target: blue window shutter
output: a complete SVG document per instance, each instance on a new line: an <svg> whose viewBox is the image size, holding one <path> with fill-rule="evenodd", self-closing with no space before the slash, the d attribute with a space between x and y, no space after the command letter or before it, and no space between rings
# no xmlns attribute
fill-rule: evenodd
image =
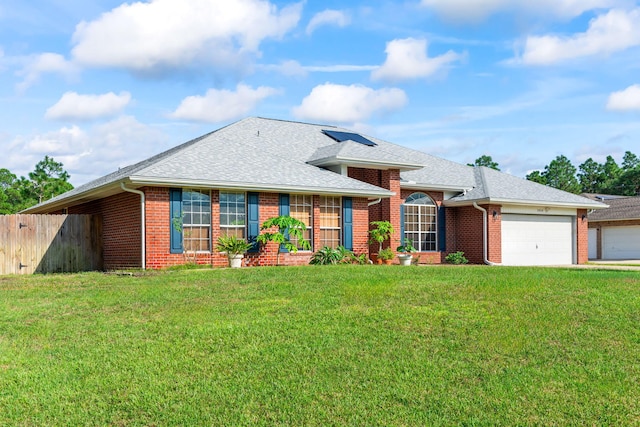
<svg viewBox="0 0 640 427"><path fill-rule="evenodd" d="M404 244L405 234L405 206L401 204L400 209L400 244Z"/></svg>
<svg viewBox="0 0 640 427"><path fill-rule="evenodd" d="M437 219L438 223L437 225L438 229L438 241L439 251L446 252L446 214L444 205L443 206L438 207L438 215Z"/></svg>
<svg viewBox="0 0 640 427"><path fill-rule="evenodd" d="M352 198L348 197L343 197L343 245L346 249L353 250L353 219Z"/></svg>
<svg viewBox="0 0 640 427"><path fill-rule="evenodd" d="M282 215L290 215L290 198L289 194L280 194L279 197L279 214Z"/></svg>
<svg viewBox="0 0 640 427"><path fill-rule="evenodd" d="M259 245L256 240L258 235L260 234L259 211L259 193L247 193L247 242L253 243L253 247L247 252L259 252Z"/></svg>
<svg viewBox="0 0 640 427"><path fill-rule="evenodd" d="M290 214L290 198L289 194L283 194L283 193L279 195L279 215L284 216L284 215L289 216ZM288 252L284 245L281 245L280 250L283 254L284 253ZM289 237L288 232L285 232L285 236L288 240Z"/></svg>
<svg viewBox="0 0 640 427"><path fill-rule="evenodd" d="M170 253L174 254L183 252L183 240L181 227L176 228L176 223L182 225L182 190L173 188L168 191L170 191Z"/></svg>

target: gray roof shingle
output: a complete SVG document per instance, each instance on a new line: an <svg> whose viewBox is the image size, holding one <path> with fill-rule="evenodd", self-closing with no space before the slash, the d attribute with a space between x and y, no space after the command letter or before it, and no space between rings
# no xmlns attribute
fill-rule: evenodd
<svg viewBox="0 0 640 427"><path fill-rule="evenodd" d="M369 136L364 136L376 144L372 147L349 141L338 143L321 131L325 130L352 131L337 127L251 117L222 128L88 183L28 210L34 212L51 205L59 206L66 201L78 200L92 193L94 198L104 196L107 187L113 192L124 182L133 187L142 185L209 186L219 188L256 188L266 191L311 191L319 193L358 194L369 197L386 197L394 194L389 191L310 164L315 161L322 163L323 159L354 159L398 167L404 184L436 189L447 189L464 193L450 200L454 203L462 203L485 199L521 201L602 207L599 203L486 168L474 168L453 162Z"/></svg>
<svg viewBox="0 0 640 427"><path fill-rule="evenodd" d="M607 221L632 220L640 220L640 196L636 196L634 197L608 198L605 202L609 207L608 209L598 210L589 213L588 218L589 222Z"/></svg>

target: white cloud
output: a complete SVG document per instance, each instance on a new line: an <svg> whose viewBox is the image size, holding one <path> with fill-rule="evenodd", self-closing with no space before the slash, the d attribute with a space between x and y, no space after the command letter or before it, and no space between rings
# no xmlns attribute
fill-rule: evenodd
<svg viewBox="0 0 640 427"><path fill-rule="evenodd" d="M129 103L131 99L131 95L127 92L123 92L118 95L112 92L100 95L81 95L75 92L66 92L57 103L52 106L46 111L45 118L57 120L88 120L105 117L113 116L121 112Z"/></svg>
<svg viewBox="0 0 640 427"><path fill-rule="evenodd" d="M588 31L568 37L564 37L548 35L542 36L531 36L526 39L522 56L511 62L529 65L549 65L567 60L596 55L607 55L640 45L640 8L629 11L616 9L590 20Z"/></svg>
<svg viewBox="0 0 640 427"><path fill-rule="evenodd" d="M435 73L452 62L462 59L463 55L450 51L440 56L429 58L427 55L428 44L426 39L418 39L408 38L406 39L398 39L388 42L386 48L387 57L385 63L379 68L372 72L371 77L374 80L397 81L421 78L427 77Z"/></svg>
<svg viewBox="0 0 640 427"><path fill-rule="evenodd" d="M82 64L99 67L120 67L134 71L146 73L162 72L167 69L187 68L196 64L212 64L219 67L230 67L241 63L245 54L257 54L260 43L267 38L279 39L298 24L303 4L298 3L285 7L278 11L274 5L264 0L242 0L226 1L190 0L187 6L183 0L153 0L149 2L138 2L122 5L102 15L97 20L79 23L73 37L74 47L72 51L74 58Z"/></svg>
<svg viewBox="0 0 640 427"><path fill-rule="evenodd" d="M640 84L635 84L621 91L614 92L610 94L606 107L608 110L621 111L640 110Z"/></svg>
<svg viewBox="0 0 640 427"><path fill-rule="evenodd" d="M306 28L306 34L310 35L318 28L322 26L333 25L333 26L344 27L350 24L350 18L345 12L336 10L329 10L329 9L318 13L312 18Z"/></svg>
<svg viewBox="0 0 640 427"><path fill-rule="evenodd" d="M255 89L243 84L239 84L235 91L211 89L203 96L190 96L184 99L175 111L171 115L173 118L193 121L208 122L215 123L235 119L245 115L255 108L259 102L268 97L277 94L278 90L268 87L259 87Z"/></svg>
<svg viewBox="0 0 640 427"><path fill-rule="evenodd" d="M24 176L34 168L35 164L47 155L62 163L71 176L71 182L76 186L114 171L119 167L133 164L167 148L168 139L166 135L139 122L131 116L122 116L114 120L88 129L83 129L77 126L66 127L35 135L15 137L9 144L7 159L13 173Z"/></svg>
<svg viewBox="0 0 640 427"><path fill-rule="evenodd" d="M479 22L495 14L505 11L551 18L569 19L578 16L587 11L614 7L632 3L628 0L506 0L421 0L421 5L434 11L446 19L459 22Z"/></svg>
<svg viewBox="0 0 640 427"><path fill-rule="evenodd" d="M66 60L63 56L55 53L44 53L31 56L24 60L25 64L22 70L17 72L17 76L24 76L23 80L17 85L17 89L21 92L27 89L39 81L42 74L49 73L54 73L59 74L69 79L75 77L79 71L79 68L71 62Z"/></svg>
<svg viewBox="0 0 640 427"><path fill-rule="evenodd" d="M293 109L293 115L300 119L345 123L353 123L365 120L374 114L394 111L404 107L408 101L405 92L396 88L388 88L377 90L361 85L353 85L347 86L327 83L315 87L308 96L304 98L301 104Z"/></svg>
<svg viewBox="0 0 640 427"><path fill-rule="evenodd" d="M363 72L375 70L380 67L376 65L359 65L341 64L317 66L301 65L298 61L292 60L288 60L279 64L261 65L260 68L269 71L279 72L280 73L287 76L303 77L307 75L311 72L335 73L354 72Z"/></svg>

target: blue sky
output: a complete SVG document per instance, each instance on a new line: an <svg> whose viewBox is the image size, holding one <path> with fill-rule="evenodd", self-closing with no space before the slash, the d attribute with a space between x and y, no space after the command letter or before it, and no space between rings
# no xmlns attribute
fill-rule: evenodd
<svg viewBox="0 0 640 427"><path fill-rule="evenodd" d="M160 0L131 3L107 0L80 1L74 0L0 0L0 145L3 150L0 167L25 176L46 154L63 163L76 186L247 116L257 116L342 126L455 161L468 164L483 154L491 155L504 171L523 178L530 170L540 169L562 153L577 166L589 157L601 162L610 153L619 163L625 150L640 154L640 2L624 0L501 0L314 1L298 2L251 0Z"/></svg>

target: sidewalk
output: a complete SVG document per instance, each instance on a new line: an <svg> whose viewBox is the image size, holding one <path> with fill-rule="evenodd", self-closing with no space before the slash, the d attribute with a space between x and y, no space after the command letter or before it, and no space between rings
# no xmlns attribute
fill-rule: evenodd
<svg viewBox="0 0 640 427"><path fill-rule="evenodd" d="M587 264L577 265L572 266L578 268L597 269L624 270L636 271L640 271L640 260L590 260Z"/></svg>

